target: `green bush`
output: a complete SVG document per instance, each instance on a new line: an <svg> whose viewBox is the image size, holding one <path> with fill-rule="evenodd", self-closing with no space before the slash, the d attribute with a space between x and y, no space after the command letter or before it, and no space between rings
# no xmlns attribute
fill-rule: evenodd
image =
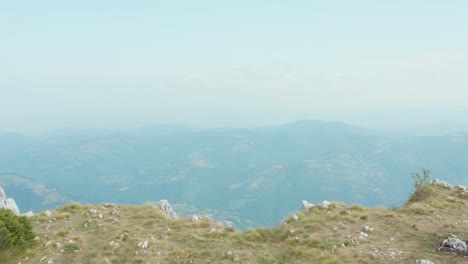
<svg viewBox="0 0 468 264"><path fill-rule="evenodd" d="M422 175L418 173L411 173L411 177L413 178L414 182L414 191L409 198L407 202L408 203L418 202L421 201L425 200L430 197L433 193L433 191L430 185L431 184L430 171L425 169L422 169Z"/></svg>
<svg viewBox="0 0 468 264"><path fill-rule="evenodd" d="M14 247L22 246L28 243L33 241L35 235L33 231L33 226L31 222L27 217L23 216L19 216L15 215L12 211L5 209L0 209L0 250L5 250Z"/></svg>

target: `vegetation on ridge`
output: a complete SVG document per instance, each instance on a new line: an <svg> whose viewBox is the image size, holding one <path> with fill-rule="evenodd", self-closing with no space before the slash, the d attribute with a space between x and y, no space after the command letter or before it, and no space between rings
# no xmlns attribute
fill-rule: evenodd
<svg viewBox="0 0 468 264"><path fill-rule="evenodd" d="M450 234L468 238L468 192L459 188L449 188L436 184L428 184L432 194L424 200L408 203L400 208L367 208L357 205L349 205L334 203L327 208L317 206L296 213L297 217L287 217L280 226L271 229L263 228L253 229L243 233L236 232L231 228L205 220L194 222L187 219L167 220L160 210L151 205L129 206L111 204L95 205L68 204L53 211L49 217L44 212L32 218L39 240L36 246L28 250L20 257L3 260L2 263L35 263L51 261L55 263L317 263L414 263L418 259L428 259L436 263L465 263L466 258L444 253L437 252L436 247Z"/></svg>
<svg viewBox="0 0 468 264"><path fill-rule="evenodd" d="M1 208L0 211L0 262L3 263L2 260L3 258L7 258L12 255L17 255L28 246L32 245L35 235L33 229L33 225L28 217L22 216L17 216L10 210Z"/></svg>

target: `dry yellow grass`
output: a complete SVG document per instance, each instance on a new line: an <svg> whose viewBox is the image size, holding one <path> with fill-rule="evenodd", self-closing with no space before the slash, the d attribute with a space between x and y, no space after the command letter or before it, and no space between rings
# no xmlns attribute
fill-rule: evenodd
<svg viewBox="0 0 468 264"><path fill-rule="evenodd" d="M328 209L315 207L307 211L298 212L299 221L288 218L279 226L271 229L259 228L242 233L238 233L221 225L207 221L195 222L188 220L167 220L159 210L150 205L134 206L125 206L112 204L83 206L76 204L66 205L53 211L53 215L48 217L43 214L33 217L36 232L39 238L36 246L26 252L19 258L12 260L11 263L47 263L50 259L55 263L231 263L412 263L419 259L428 259L436 263L468 263L468 258L436 252L437 245L450 234L468 237L468 194L434 185L430 185L435 193L425 201L408 204L401 208L392 209L380 208L367 209L360 206L348 206L336 203ZM148 247L144 249L137 245L148 240ZM368 234L367 238L360 238L361 232ZM365 225L375 230L366 232Z"/></svg>

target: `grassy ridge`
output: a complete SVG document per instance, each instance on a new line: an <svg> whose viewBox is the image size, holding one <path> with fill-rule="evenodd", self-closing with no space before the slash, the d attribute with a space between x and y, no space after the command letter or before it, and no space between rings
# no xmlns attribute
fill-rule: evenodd
<svg viewBox="0 0 468 264"><path fill-rule="evenodd" d="M150 205L128 206L111 204L91 205L68 204L53 211L51 217L42 213L32 218L39 239L34 247L28 250L20 257L6 260L1 263L47 263L50 259L55 263L268 263L414 263L418 259L428 259L436 263L467 263L467 258L436 252L437 245L450 234L468 238L468 192L447 188L439 185L431 184L431 196L422 201L409 203L400 208L366 208L356 205L349 206L335 202L328 208L317 206L305 211L297 212L297 222L291 217L285 219L281 225L275 228L259 228L240 233L216 223L206 221L194 222L185 219L175 220L167 220L160 210ZM148 248L142 248L141 243L148 240Z"/></svg>

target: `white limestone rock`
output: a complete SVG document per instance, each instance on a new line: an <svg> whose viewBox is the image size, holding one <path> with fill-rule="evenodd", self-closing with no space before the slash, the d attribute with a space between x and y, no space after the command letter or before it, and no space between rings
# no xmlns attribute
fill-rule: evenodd
<svg viewBox="0 0 468 264"><path fill-rule="evenodd" d="M360 232L360 234L359 238L361 239L365 239L369 237L369 235L368 234L364 232Z"/></svg>
<svg viewBox="0 0 468 264"><path fill-rule="evenodd" d="M297 221L295 222L299 221L299 218L297 214L294 214L292 217L294 221Z"/></svg>
<svg viewBox="0 0 468 264"><path fill-rule="evenodd" d="M169 219L176 219L178 218L176 213L175 212L172 208L168 201L164 199L159 201L159 206L162 211L166 216Z"/></svg>
<svg viewBox="0 0 468 264"><path fill-rule="evenodd" d="M21 215L24 216L25 216L29 218L29 217L33 217L34 215L35 214L31 211L29 211Z"/></svg>
<svg viewBox="0 0 468 264"><path fill-rule="evenodd" d="M14 199L12 198L8 198L4 190L0 186L0 209L6 209L10 210L19 216L20 215L20 211Z"/></svg>
<svg viewBox="0 0 468 264"><path fill-rule="evenodd" d="M8 209L12 211L17 215L19 216L20 215L20 211L14 199L12 198L8 198L6 201L6 209Z"/></svg>
<svg viewBox="0 0 468 264"><path fill-rule="evenodd" d="M202 220L203 218L201 216L193 215L192 218L192 222L198 222Z"/></svg>
<svg viewBox="0 0 468 264"><path fill-rule="evenodd" d="M417 258L416 263L423 264L435 264L431 261L426 259L418 259Z"/></svg>
<svg viewBox="0 0 468 264"><path fill-rule="evenodd" d="M326 200L325 199L322 203L322 207L328 209L329 207L329 206L333 203Z"/></svg>
<svg viewBox="0 0 468 264"><path fill-rule="evenodd" d="M302 210L308 210L313 207L314 207L314 204L307 202L309 201L303 200L302 203Z"/></svg>
<svg viewBox="0 0 468 264"><path fill-rule="evenodd" d="M143 241L138 243L138 247L142 248L143 249L147 249L148 247L149 241L147 240Z"/></svg>

